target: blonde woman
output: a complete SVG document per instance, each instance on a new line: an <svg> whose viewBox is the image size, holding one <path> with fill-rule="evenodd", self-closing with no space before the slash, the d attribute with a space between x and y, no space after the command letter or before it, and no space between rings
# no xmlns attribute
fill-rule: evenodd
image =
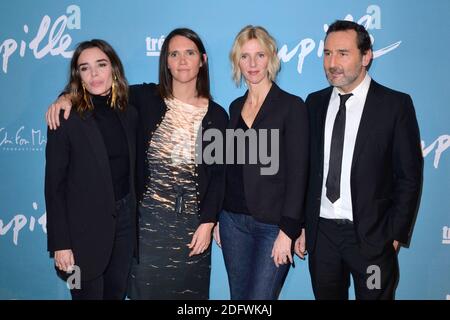
<svg viewBox="0 0 450 320"><path fill-rule="evenodd" d="M270 155L278 158L279 166L273 174L263 175L261 169L265 166L259 159L255 165L249 161L248 153L252 147L247 140L243 151L235 146L234 155L244 151L247 155L245 163L239 165L237 159L230 165L227 159L225 202L219 220L220 224L219 233L215 232L216 240L221 245L227 270L231 294L231 299L276 299L293 260L292 241L296 239L301 229L308 162L308 124L305 104L301 99L280 89L274 81L280 65L277 55L276 42L263 27L247 26L240 31L235 40L230 56L233 69L233 78L238 86L243 80L248 88L244 96L238 98L231 103L229 129L242 130L246 133L255 132L259 145L264 144L270 148L271 131L278 130L279 140L271 143L278 144L279 153ZM261 134L265 128L270 133L266 135Z"/></svg>

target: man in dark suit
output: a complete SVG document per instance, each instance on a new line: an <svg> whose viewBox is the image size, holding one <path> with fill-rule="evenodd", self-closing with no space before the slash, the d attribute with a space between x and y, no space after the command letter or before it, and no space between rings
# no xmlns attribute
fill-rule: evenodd
<svg viewBox="0 0 450 320"><path fill-rule="evenodd" d="M310 129L310 166L305 225L305 232L296 240L295 251L302 258L309 251L309 266L315 299L347 299L351 273L353 279L356 299L393 299L398 278L397 252L399 244L408 242L420 198L423 166L418 126L412 101L409 95L389 89L373 81L367 72L373 57L370 36L363 26L349 21L337 21L328 28L324 49L324 69L331 87L308 95L306 102L309 111Z"/></svg>

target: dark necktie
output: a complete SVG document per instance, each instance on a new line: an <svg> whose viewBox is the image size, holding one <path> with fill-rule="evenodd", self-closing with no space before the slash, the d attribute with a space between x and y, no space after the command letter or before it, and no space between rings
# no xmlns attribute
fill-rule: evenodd
<svg viewBox="0 0 450 320"><path fill-rule="evenodd" d="M345 103L352 95L351 93L343 95L339 94L340 98L340 103L339 110L336 116L332 132L331 144L330 151L329 168L326 183L326 194L328 199L333 203L340 198L340 185L342 161L345 129L346 113Z"/></svg>

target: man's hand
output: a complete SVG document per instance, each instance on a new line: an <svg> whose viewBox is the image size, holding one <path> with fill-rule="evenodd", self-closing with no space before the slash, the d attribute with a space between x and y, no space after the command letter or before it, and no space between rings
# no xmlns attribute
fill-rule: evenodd
<svg viewBox="0 0 450 320"><path fill-rule="evenodd" d="M296 241L294 247L295 252L301 259L305 259L305 257L307 253L306 249L305 234L305 229L303 228L300 236Z"/></svg>
<svg viewBox="0 0 450 320"><path fill-rule="evenodd" d="M221 242L219 230L219 222L217 222L216 226L214 228L213 233L213 237L218 246L221 248Z"/></svg>
<svg viewBox="0 0 450 320"><path fill-rule="evenodd" d="M393 244L394 249L398 254L399 248L399 242L395 240L394 239Z"/></svg>
<svg viewBox="0 0 450 320"><path fill-rule="evenodd" d="M59 250L55 251L54 255L54 259L56 267L60 270L66 272L71 272L75 263L73 253L71 249L66 249L64 250Z"/></svg>

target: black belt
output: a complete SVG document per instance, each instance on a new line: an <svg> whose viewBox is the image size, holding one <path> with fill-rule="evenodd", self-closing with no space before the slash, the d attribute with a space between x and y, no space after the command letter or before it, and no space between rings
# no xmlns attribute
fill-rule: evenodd
<svg viewBox="0 0 450 320"><path fill-rule="evenodd" d="M344 225L348 224L353 225L353 221L352 221L348 219L336 219L320 218L327 221L333 222L340 225Z"/></svg>

